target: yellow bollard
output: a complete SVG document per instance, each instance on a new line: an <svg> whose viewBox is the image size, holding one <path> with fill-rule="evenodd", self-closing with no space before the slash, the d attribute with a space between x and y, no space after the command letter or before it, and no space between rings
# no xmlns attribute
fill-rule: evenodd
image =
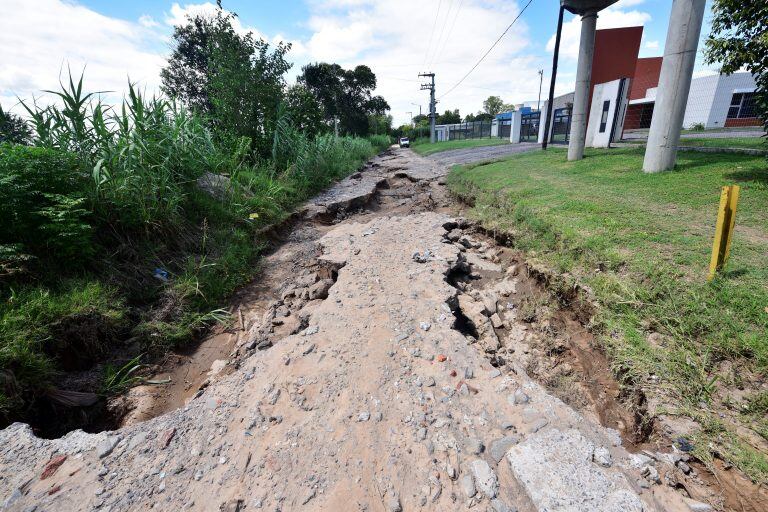
<svg viewBox="0 0 768 512"><path fill-rule="evenodd" d="M717 272L722 269L727 261L729 255L735 221L735 217L740 188L737 184L730 186L724 186L722 190L711 259L708 278L708 282L712 280Z"/></svg>

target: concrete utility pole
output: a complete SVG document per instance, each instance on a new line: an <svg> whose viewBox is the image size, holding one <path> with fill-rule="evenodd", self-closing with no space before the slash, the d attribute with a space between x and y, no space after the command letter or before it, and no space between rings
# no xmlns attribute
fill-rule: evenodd
<svg viewBox="0 0 768 512"><path fill-rule="evenodd" d="M593 58L597 16L598 11L604 9L618 0L561 0L562 6L570 12L582 17L581 33L573 107L571 115L571 126L567 160L571 161L583 158L587 125L589 114L588 110L592 63Z"/></svg>
<svg viewBox="0 0 768 512"><path fill-rule="evenodd" d="M673 0L658 87L643 166L645 173L654 173L673 169L675 165L677 149L685 113L705 7L705 0Z"/></svg>
<svg viewBox="0 0 768 512"><path fill-rule="evenodd" d="M430 121L430 143L436 143L435 128L436 109L435 92L435 83L434 79L435 75L434 73L420 73L418 77L427 77L431 78L431 83L421 84L421 90L430 90L430 111L429 115Z"/></svg>

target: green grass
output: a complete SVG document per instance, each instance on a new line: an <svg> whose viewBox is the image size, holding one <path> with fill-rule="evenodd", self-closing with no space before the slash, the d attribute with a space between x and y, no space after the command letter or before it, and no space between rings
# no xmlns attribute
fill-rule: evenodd
<svg viewBox="0 0 768 512"><path fill-rule="evenodd" d="M488 146L508 144L508 139L502 139L495 137L491 138L473 139L447 141L430 144L429 139L418 139L411 142L411 148L420 155L425 156L444 151L456 149L461 149L484 146Z"/></svg>
<svg viewBox="0 0 768 512"><path fill-rule="evenodd" d="M514 156L497 163L454 168L447 181L452 191L474 204L470 213L488 228L512 232L516 246L525 251L529 259L566 275L564 287L575 281L589 288L598 304L595 327L612 361L616 375L625 383L642 386L659 398L664 406L677 413L701 409L701 402L720 408L729 400L728 389L760 382L768 372L768 219L768 171L763 157L729 154L679 153L676 171L651 176L641 172L643 152L639 147L609 150L587 150L585 160L569 163L560 149ZM721 186L728 184L742 185L731 258L724 272L710 284L706 280ZM768 482L767 464L753 461L766 458L741 445L724 454L756 480ZM647 336L653 331L663 335L661 343L651 344ZM761 426L745 420L746 426L761 434Z"/></svg>
<svg viewBox="0 0 768 512"><path fill-rule="evenodd" d="M726 137L718 138L696 137L694 138L681 138L679 144L681 146L703 147L724 148L736 148L759 149L768 151L768 144L764 137Z"/></svg>

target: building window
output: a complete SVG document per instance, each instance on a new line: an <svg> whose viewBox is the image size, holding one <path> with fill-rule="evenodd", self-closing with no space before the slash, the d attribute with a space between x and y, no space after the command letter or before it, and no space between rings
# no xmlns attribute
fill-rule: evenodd
<svg viewBox="0 0 768 512"><path fill-rule="evenodd" d="M754 92L748 93L737 93L733 94L727 117L728 119L747 118L752 118L756 117L755 106L755 101Z"/></svg>
<svg viewBox="0 0 768 512"><path fill-rule="evenodd" d="M599 130L600 133L604 133L606 129L609 107L610 109L610 102L611 101L607 100L603 102L603 106Z"/></svg>

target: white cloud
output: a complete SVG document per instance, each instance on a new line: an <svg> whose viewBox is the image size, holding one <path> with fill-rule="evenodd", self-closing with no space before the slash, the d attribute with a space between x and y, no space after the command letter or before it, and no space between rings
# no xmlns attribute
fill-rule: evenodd
<svg viewBox="0 0 768 512"><path fill-rule="evenodd" d="M59 0L35 0L33 9L28 0L6 0L3 5L3 14L0 18L0 46L3 50L3 56L0 60L0 101L4 108L14 107L19 112L16 96L23 99L41 95L41 89L58 89L60 72L65 79L68 65L76 76L85 68L85 86L88 90L115 91L112 97L120 97L126 86L128 77L146 88L150 93L155 91L159 83L159 71L165 61L159 51L158 36L142 23L135 23L108 17L82 6ZM43 104L51 100L42 98Z"/></svg>
<svg viewBox="0 0 768 512"><path fill-rule="evenodd" d="M644 46L647 49L658 49L659 47L659 41L657 40L653 40L655 41L647 41Z"/></svg>
<svg viewBox="0 0 768 512"><path fill-rule="evenodd" d="M159 24L152 16L146 15L142 15L139 19L139 23L143 26L147 28L156 28L160 26L160 22Z"/></svg>
<svg viewBox="0 0 768 512"><path fill-rule="evenodd" d="M636 0L624 0L598 13L597 28L602 29L646 25L651 19L650 14L638 10L626 11L621 8L643 3ZM581 17L576 16L563 24L561 39L560 56L573 61L577 61L580 38L581 24ZM553 34L546 46L547 51L551 52L554 50L555 38Z"/></svg>
<svg viewBox="0 0 768 512"><path fill-rule="evenodd" d="M425 114L428 107L428 91L419 91L419 84L427 79L417 77L420 71L434 71L436 75L437 95L438 99L469 70L520 11L520 3L498 0L444 0L435 24L438 2L414 2L410 0L313 0L309 3L312 13L308 26L313 32L306 45L307 50L306 61L330 60L347 67L365 63L376 73L378 81L377 94L381 94L390 104L396 125L408 121L408 111L418 113L420 103ZM531 55L529 34L524 15L485 60L466 80L461 86L439 101L438 112L459 108L462 115L480 110L483 99L492 94L499 95L507 102L520 102L537 98L539 85L538 68L548 68L545 57Z"/></svg>

